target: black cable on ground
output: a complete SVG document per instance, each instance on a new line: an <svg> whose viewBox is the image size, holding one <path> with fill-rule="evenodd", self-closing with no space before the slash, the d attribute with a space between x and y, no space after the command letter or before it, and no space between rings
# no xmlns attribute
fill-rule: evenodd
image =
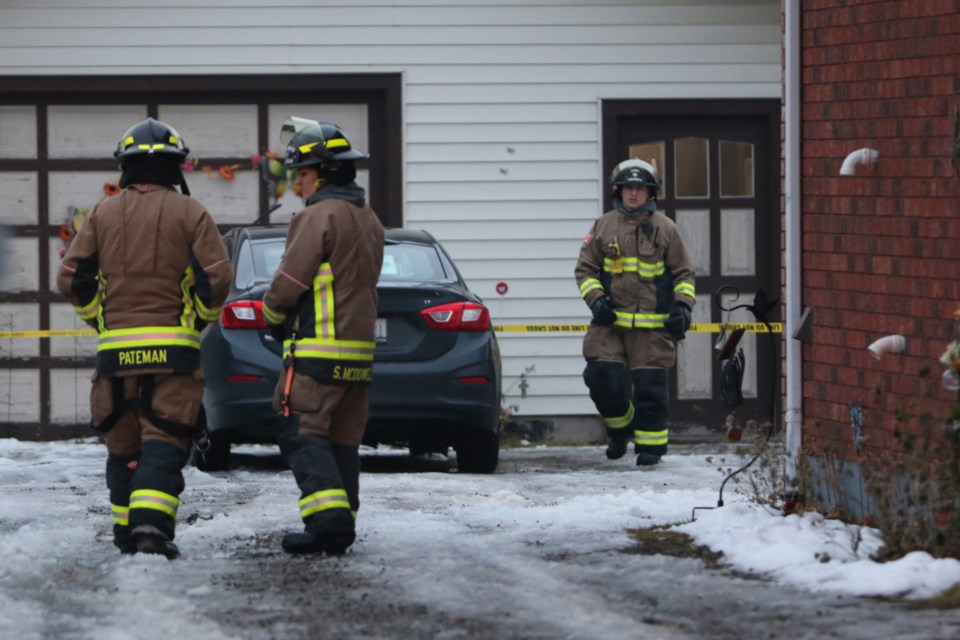
<svg viewBox="0 0 960 640"><path fill-rule="evenodd" d="M758 321L763 323L770 339L772 352L772 367L771 384L772 388L771 401L771 413L769 427L765 438L756 454L743 466L727 475L721 484L716 507L700 506L692 508L692 519L696 520L696 510L708 510L724 506L723 497L723 490L728 481L751 466L764 452L773 434L776 424L776 399L777 395L780 364L777 357L776 339L767 317L768 311L775 307L777 300L767 301L766 297L762 290L755 294L753 305L739 305L726 310L719 302L719 296L724 290L731 289L735 290L739 298L739 291L734 287L728 285L719 289L714 295L715 303L724 311L730 312L737 309L744 308L750 311Z"/></svg>

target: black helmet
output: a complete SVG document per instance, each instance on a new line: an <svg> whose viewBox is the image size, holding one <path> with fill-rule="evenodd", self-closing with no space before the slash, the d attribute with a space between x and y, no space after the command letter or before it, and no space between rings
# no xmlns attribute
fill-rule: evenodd
<svg viewBox="0 0 960 640"><path fill-rule="evenodd" d="M660 183L654 166L642 160L634 158L619 163L612 172L610 182L615 197L619 197L623 186L629 184L647 186L650 200L656 200L657 193Z"/></svg>
<svg viewBox="0 0 960 640"><path fill-rule="evenodd" d="M281 144L286 146L284 166L288 169L314 165L321 165L317 169L328 168L343 161L354 161L368 158L369 156L353 149L344 132L335 124L294 117L288 117L282 127L280 136Z"/></svg>
<svg viewBox="0 0 960 640"><path fill-rule="evenodd" d="M133 158L139 156L151 158L167 158L174 159L179 163L183 163L187 157L189 150L176 130L165 123L149 118L130 127L123 135L113 155L120 160L122 167L124 159Z"/></svg>

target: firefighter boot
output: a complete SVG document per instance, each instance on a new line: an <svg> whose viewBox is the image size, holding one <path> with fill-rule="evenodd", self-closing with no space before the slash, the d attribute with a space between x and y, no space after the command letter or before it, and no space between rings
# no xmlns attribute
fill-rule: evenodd
<svg viewBox="0 0 960 640"><path fill-rule="evenodd" d="M182 469L187 459L187 451L171 443L158 440L145 440L143 444L139 464L131 482L129 521L130 532L135 542L137 553L161 554L171 560L179 555L178 549L172 542L175 536L176 517L180 502L179 497L184 488Z"/></svg>
<svg viewBox="0 0 960 640"><path fill-rule="evenodd" d="M305 528L303 532L287 534L282 538L282 548L289 553L317 553L342 554L355 540L354 517L347 491L341 478L333 449L329 439L318 436L294 434L292 430L284 432L279 439L282 454L290 467L301 490L300 509Z"/></svg>
<svg viewBox="0 0 960 640"><path fill-rule="evenodd" d="M325 553L329 555L343 555L356 539L355 533L352 529L352 522L343 524L343 532L330 532L329 528L331 524L328 520L322 530L311 530L309 522L303 532L285 534L282 540L282 549L290 554Z"/></svg>
<svg viewBox="0 0 960 640"><path fill-rule="evenodd" d="M106 465L106 483L109 491L113 521L113 544L124 554L131 554L136 552L136 546L128 525L129 512L130 484L138 465L139 456L124 456L112 454L108 454Z"/></svg>
<svg viewBox="0 0 960 640"><path fill-rule="evenodd" d="M136 545L136 553L140 553L162 555L170 561L179 557L179 549L175 544L169 541L164 533L158 528L151 525L141 525L133 529L131 533Z"/></svg>
<svg viewBox="0 0 960 640"><path fill-rule="evenodd" d="M632 425L638 466L645 467L653 466L659 463L662 456L667 452L669 431L668 426L668 387L666 368L641 368L633 370L632 377L636 414Z"/></svg>
<svg viewBox="0 0 960 640"><path fill-rule="evenodd" d="M608 445L605 452L608 459L613 460L620 459L626 454L629 442L632 434L631 430L627 428L613 429L607 427Z"/></svg>
<svg viewBox="0 0 960 640"><path fill-rule="evenodd" d="M658 454L645 451L641 451L637 456L637 466L653 466L659 463L662 457Z"/></svg>

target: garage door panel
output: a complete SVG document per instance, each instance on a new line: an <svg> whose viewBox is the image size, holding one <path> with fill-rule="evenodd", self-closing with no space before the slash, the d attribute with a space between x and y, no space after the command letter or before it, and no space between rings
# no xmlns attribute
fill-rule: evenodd
<svg viewBox="0 0 960 640"><path fill-rule="evenodd" d="M49 158L110 158L117 146L126 128L148 117L146 105L50 105L48 109L47 121L48 133L47 137L48 153Z"/></svg>
<svg viewBox="0 0 960 640"><path fill-rule="evenodd" d="M36 106L0 106L0 158L26 158L35 159L37 155Z"/></svg>
<svg viewBox="0 0 960 640"><path fill-rule="evenodd" d="M202 158L207 157L247 157L258 152L257 131L257 107L253 105L159 105L158 110L159 119L176 129L190 150L190 157Z"/></svg>

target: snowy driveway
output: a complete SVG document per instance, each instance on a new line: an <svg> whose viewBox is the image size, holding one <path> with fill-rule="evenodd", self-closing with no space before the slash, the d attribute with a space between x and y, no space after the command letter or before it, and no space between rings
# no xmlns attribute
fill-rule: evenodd
<svg viewBox="0 0 960 640"><path fill-rule="evenodd" d="M343 558L290 557L279 550L282 533L298 529L295 484L271 447L239 447L233 471L208 474L188 468L177 539L183 558L174 562L147 556L120 557L109 542L110 514L102 476L105 451L94 443L30 443L0 439L0 637L4 640L182 638L224 639L375 638L588 639L651 638L960 638L960 613L908 609L904 606L832 591L814 591L741 574L729 569L708 569L700 559L638 554L627 529L689 521L693 507L716 505L720 459L701 448L676 446L657 469L639 471L629 458L613 463L604 460L601 447L504 450L497 475L457 475L441 460L412 469L402 456L376 455L364 458L358 542ZM727 513L735 514L737 496L726 486Z"/></svg>

